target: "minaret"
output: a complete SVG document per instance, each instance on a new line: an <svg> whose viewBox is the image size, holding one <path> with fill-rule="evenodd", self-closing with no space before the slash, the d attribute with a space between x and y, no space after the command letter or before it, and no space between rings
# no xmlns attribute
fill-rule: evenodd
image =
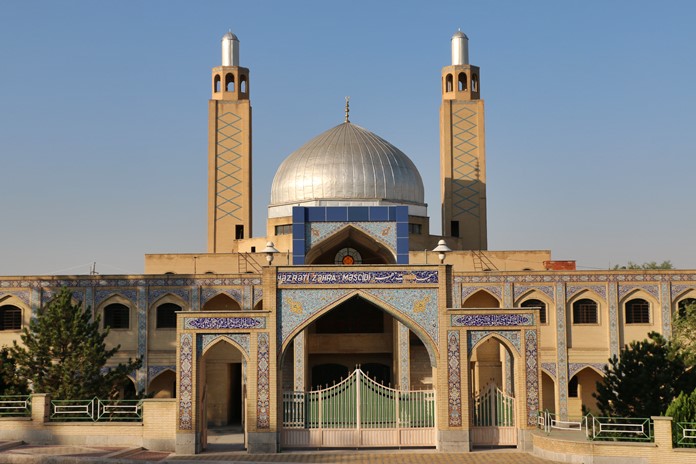
<svg viewBox="0 0 696 464"><path fill-rule="evenodd" d="M459 30L451 37L452 65L442 68L442 101L440 115L440 130L441 150L440 159L441 175L442 227L443 236L460 237L459 245L464 249L487 250L486 186L484 112L484 102L480 98L480 77L479 68L469 64L468 47L468 37Z"/></svg>
<svg viewBox="0 0 696 464"><path fill-rule="evenodd" d="M222 65L212 69L212 97L209 103L209 170L208 253L224 253L233 251L235 240L250 238L252 231L252 198L251 181L252 175L251 148L251 109L249 97L249 69L239 66L239 40L231 31L222 37Z"/></svg>

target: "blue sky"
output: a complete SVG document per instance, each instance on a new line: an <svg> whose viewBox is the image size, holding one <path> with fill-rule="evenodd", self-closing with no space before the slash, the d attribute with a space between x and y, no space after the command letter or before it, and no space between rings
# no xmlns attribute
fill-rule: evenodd
<svg viewBox="0 0 696 464"><path fill-rule="evenodd" d="M555 259L576 259L580 269L606 268L616 263L670 260L680 268L696 268L694 181L696 171L695 86L696 2L591 1L467 2L449 2L229 2L3 1L0 23L0 275L86 273L94 260L100 273L141 273L144 253L206 251L207 178L207 109L210 69L220 63L220 37L230 28L241 38L241 65L251 68L250 88L253 110L255 236L263 233L271 180L280 161L306 141L343 120L344 95L351 95L351 120L390 141L411 157L424 177L432 230L439 233L438 135L441 67L450 63L449 37L460 27L469 36L471 63L481 67L481 89L486 108L489 249L550 249Z"/></svg>

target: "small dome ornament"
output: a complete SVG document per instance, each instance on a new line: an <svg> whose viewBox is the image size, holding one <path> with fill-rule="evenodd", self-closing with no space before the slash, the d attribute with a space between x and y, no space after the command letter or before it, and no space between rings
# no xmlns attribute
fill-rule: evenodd
<svg viewBox="0 0 696 464"><path fill-rule="evenodd" d="M440 264L444 264L444 261L447 253L452 251L447 245L444 239L440 239L442 240L439 240L437 245L432 251L438 253L438 257L440 261Z"/></svg>
<svg viewBox="0 0 696 464"><path fill-rule="evenodd" d="M266 246L261 252L265 254L269 266L272 265L274 254L279 253L279 250L276 249L273 242L267 242Z"/></svg>

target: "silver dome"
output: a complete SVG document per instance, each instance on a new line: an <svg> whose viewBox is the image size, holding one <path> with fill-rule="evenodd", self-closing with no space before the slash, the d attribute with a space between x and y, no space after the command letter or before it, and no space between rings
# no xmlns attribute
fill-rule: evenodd
<svg viewBox="0 0 696 464"><path fill-rule="evenodd" d="M347 121L323 133L308 142L285 159L276 172L272 185L271 206L295 204L311 201L325 201L346 200L346 205L359 201L378 201L396 204L408 204L425 206L423 181L415 165L403 152L375 134Z"/></svg>

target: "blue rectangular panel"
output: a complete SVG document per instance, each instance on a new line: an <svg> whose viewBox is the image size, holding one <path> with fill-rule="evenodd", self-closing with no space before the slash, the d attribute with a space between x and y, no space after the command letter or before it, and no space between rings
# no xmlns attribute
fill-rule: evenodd
<svg viewBox="0 0 696 464"><path fill-rule="evenodd" d="M326 207L326 220L334 222L343 222L348 220L347 207Z"/></svg>
<svg viewBox="0 0 696 464"><path fill-rule="evenodd" d="M369 207L369 214L370 212L369 219L371 221L389 221L389 214L388 207L378 206L374 207Z"/></svg>
<svg viewBox="0 0 696 464"><path fill-rule="evenodd" d="M348 213L348 221L369 221L369 214L368 207L361 207L358 206L354 207L347 207Z"/></svg>
<svg viewBox="0 0 696 464"><path fill-rule="evenodd" d="M293 255L293 265L301 265L305 264L304 261L304 255Z"/></svg>
<svg viewBox="0 0 696 464"><path fill-rule="evenodd" d="M293 239L293 255L304 255L306 251L305 246L305 240L303 239Z"/></svg>
<svg viewBox="0 0 696 464"><path fill-rule="evenodd" d="M306 207L302 207L294 206L292 209L292 213L293 223L304 223L306 215L305 216L306 211Z"/></svg>
<svg viewBox="0 0 696 464"><path fill-rule="evenodd" d="M404 264L409 264L409 255L407 254L397 254L397 264L403 265Z"/></svg>
<svg viewBox="0 0 696 464"><path fill-rule="evenodd" d="M305 224L303 223L296 223L292 225L292 230L293 240L305 240Z"/></svg>
<svg viewBox="0 0 696 464"><path fill-rule="evenodd" d="M388 221L396 221L396 208L398 207L391 206L393 207L388 207L389 213Z"/></svg>
<svg viewBox="0 0 696 464"><path fill-rule="evenodd" d="M408 207L406 206L399 206L397 207L396 208L396 221L401 222L408 222Z"/></svg>
<svg viewBox="0 0 696 464"><path fill-rule="evenodd" d="M408 223L404 222L398 222L397 224L396 235L397 233L397 238L406 237L408 236Z"/></svg>
<svg viewBox="0 0 696 464"><path fill-rule="evenodd" d="M397 237L397 254L399 254L408 253L409 245L409 241L408 237Z"/></svg>
<svg viewBox="0 0 696 464"><path fill-rule="evenodd" d="M324 222L326 219L326 207L307 207L308 212L307 216L309 223L314 221L319 222Z"/></svg>

